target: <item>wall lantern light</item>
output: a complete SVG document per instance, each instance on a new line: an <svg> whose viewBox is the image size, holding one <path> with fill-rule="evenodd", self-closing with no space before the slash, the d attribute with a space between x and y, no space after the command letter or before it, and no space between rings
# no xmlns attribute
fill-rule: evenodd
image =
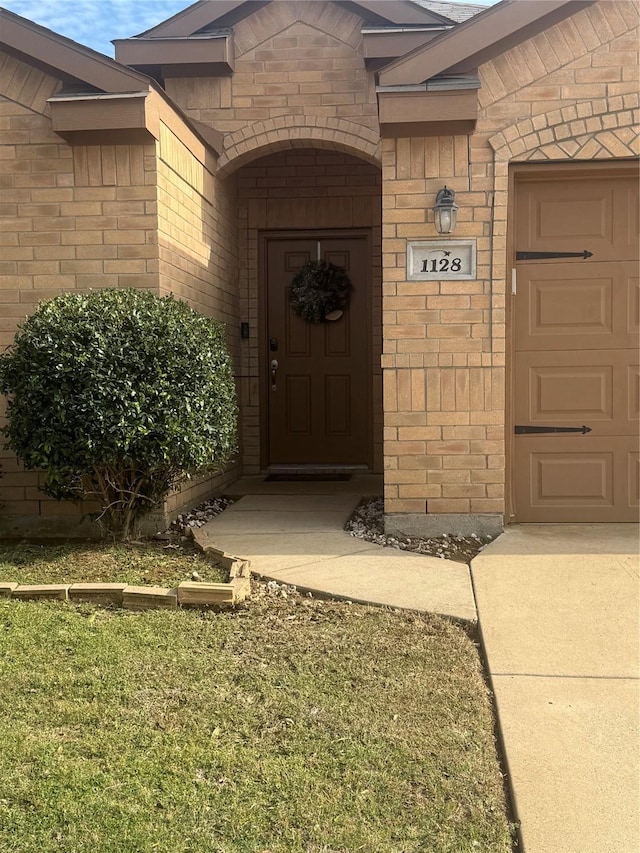
<svg viewBox="0 0 640 853"><path fill-rule="evenodd" d="M458 207L455 203L455 191L447 188L446 185L436 194L436 202L434 208L435 226L439 234L450 234L454 232L456 223Z"/></svg>

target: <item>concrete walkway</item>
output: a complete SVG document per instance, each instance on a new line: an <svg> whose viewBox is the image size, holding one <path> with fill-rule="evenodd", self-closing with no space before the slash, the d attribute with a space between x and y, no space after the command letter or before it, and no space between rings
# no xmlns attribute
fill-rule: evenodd
<svg viewBox="0 0 640 853"><path fill-rule="evenodd" d="M351 536L343 530L345 523L363 496L374 496L382 493L382 479L369 475L358 475L347 482L267 483L261 478L244 478L228 488L227 493L244 497L199 530L198 539L202 545L209 544L231 555L250 560L252 574L295 586L302 590L356 601L431 612L472 621L477 618L468 566L463 564L381 547Z"/></svg>
<svg viewBox="0 0 640 853"><path fill-rule="evenodd" d="M381 494L380 478L359 475L346 483L265 483L262 478L244 478L227 490L243 498L197 532L199 541L251 561L252 573L315 593L474 620L477 612L496 705L516 817L520 822L524 853L633 853L640 848L640 783L639 750L640 712L638 527L634 525L524 525L508 529L473 561L471 575L466 565L372 545L343 532L344 523L363 496Z"/></svg>
<svg viewBox="0 0 640 853"><path fill-rule="evenodd" d="M640 849L640 711L638 526L629 524L567 525L525 525L509 528L471 563L482 638L495 697L515 810L520 823L525 853L634 853Z"/></svg>

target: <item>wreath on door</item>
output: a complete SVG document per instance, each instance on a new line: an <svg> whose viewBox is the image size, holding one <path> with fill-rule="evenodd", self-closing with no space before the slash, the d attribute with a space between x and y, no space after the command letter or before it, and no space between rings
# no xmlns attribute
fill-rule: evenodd
<svg viewBox="0 0 640 853"><path fill-rule="evenodd" d="M289 297L289 304L296 315L311 323L319 323L329 319L337 319L348 304L353 287L344 269L324 260L308 261L302 266L291 281Z"/></svg>

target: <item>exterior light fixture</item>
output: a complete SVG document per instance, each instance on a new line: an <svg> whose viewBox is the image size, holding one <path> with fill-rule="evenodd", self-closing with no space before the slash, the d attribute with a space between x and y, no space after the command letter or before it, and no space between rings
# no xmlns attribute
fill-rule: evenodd
<svg viewBox="0 0 640 853"><path fill-rule="evenodd" d="M455 203L455 191L447 188L446 185L436 194L436 202L434 208L435 226L439 234L450 234L454 232L456 223L458 207Z"/></svg>

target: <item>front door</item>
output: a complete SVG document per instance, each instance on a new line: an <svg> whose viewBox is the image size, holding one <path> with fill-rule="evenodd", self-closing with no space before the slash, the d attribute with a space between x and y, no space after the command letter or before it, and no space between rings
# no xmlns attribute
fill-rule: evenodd
<svg viewBox="0 0 640 853"><path fill-rule="evenodd" d="M269 465L370 465L371 401L369 327L371 251L368 237L365 233L323 237L306 233L287 237L264 236L264 274L266 281L266 328L264 344L264 384L268 410L267 461ZM289 284L302 265L319 257L345 269L353 287L349 304L339 319L311 324L297 316L289 306Z"/></svg>
<svg viewBox="0 0 640 853"><path fill-rule="evenodd" d="M514 520L521 522L621 522L638 520L638 256L638 168L622 163L591 169L578 166L570 171L528 173L516 183L515 265L517 282L513 318L514 358L513 381L514 409Z"/></svg>

